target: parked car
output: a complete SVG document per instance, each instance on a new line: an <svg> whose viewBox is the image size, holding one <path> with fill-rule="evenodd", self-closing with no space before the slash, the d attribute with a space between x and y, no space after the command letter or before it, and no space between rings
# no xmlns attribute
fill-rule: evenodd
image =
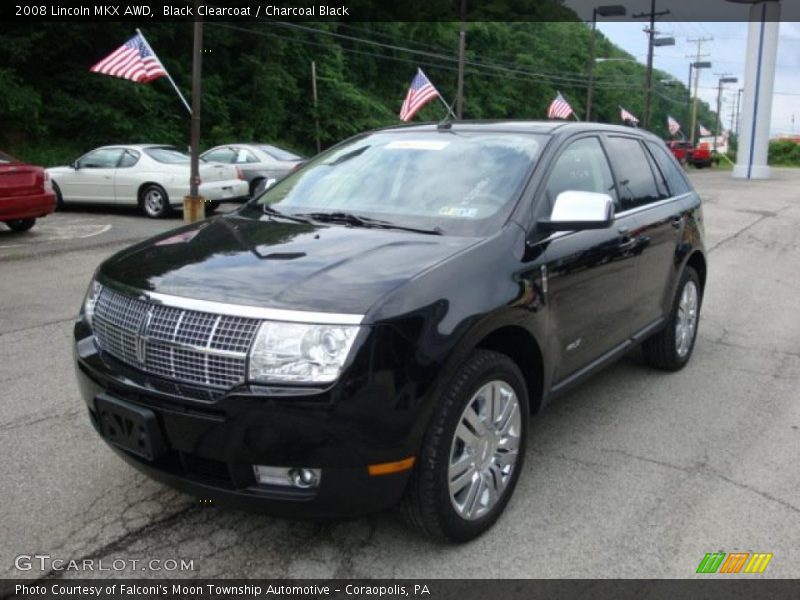
<svg viewBox="0 0 800 600"><path fill-rule="evenodd" d="M432 536L464 542L486 531L502 513L522 472L530 415L639 344L649 365L673 371L684 367L692 355L707 272L701 200L662 141L642 130L590 123L514 122L459 122L381 130L357 136L321 154L239 210L151 238L111 257L96 270L74 331L77 375L90 418L100 435L121 457L151 477L215 502L291 515L353 515L400 503L410 522ZM669 379L652 379L652 385L669 385Z"/></svg>
<svg viewBox="0 0 800 600"><path fill-rule="evenodd" d="M699 169L711 166L715 162L715 158L712 153L712 146L706 142L700 142L692 151L688 160L694 166Z"/></svg>
<svg viewBox="0 0 800 600"><path fill-rule="evenodd" d="M204 160L236 165L241 169L249 185L249 192L251 197L256 195L300 166L305 162L304 158L292 152L274 145L254 143L219 145L210 149L201 155Z"/></svg>
<svg viewBox="0 0 800 600"><path fill-rule="evenodd" d="M29 230L34 226L37 218L43 217L53 212L55 208L55 197L49 176L42 167L27 164L3 152L0 152L0 218L12 231L23 232Z"/></svg>
<svg viewBox="0 0 800 600"><path fill-rule="evenodd" d="M693 148L691 142L684 140L671 140L666 142L667 146L675 157L678 162L682 164L687 164Z"/></svg>
<svg viewBox="0 0 800 600"><path fill-rule="evenodd" d="M155 218L165 217L173 208L182 208L183 197L189 194L190 166L190 156L182 150L169 146L153 144L134 144L106 146L88 152L69 166L54 167L47 170L53 181L53 187L60 205L74 202L111 204L139 206L148 217ZM241 170L234 166L203 161L200 166L200 194L205 197L210 209L216 208L221 200L244 198L248 196L248 187Z"/></svg>

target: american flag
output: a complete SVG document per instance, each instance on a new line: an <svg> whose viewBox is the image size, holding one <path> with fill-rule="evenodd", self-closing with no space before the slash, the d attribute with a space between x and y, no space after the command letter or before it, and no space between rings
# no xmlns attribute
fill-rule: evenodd
<svg viewBox="0 0 800 600"><path fill-rule="evenodd" d="M556 97L548 108L548 119L568 119L573 113L573 109L560 93L558 92Z"/></svg>
<svg viewBox="0 0 800 600"><path fill-rule="evenodd" d="M671 135L676 135L681 129L680 125L672 116L668 116L668 128Z"/></svg>
<svg viewBox="0 0 800 600"><path fill-rule="evenodd" d="M399 116L402 121L406 122L410 121L417 112L428 102L432 99L440 95L436 89L426 76L422 70L418 68L417 72L413 79L409 89L402 105Z"/></svg>
<svg viewBox="0 0 800 600"><path fill-rule="evenodd" d="M620 112L621 118L623 122L629 122L634 124L634 125L639 123L639 119L634 116L634 115L624 108L620 106Z"/></svg>
<svg viewBox="0 0 800 600"><path fill-rule="evenodd" d="M140 83L146 83L166 75L164 67L141 34L137 34L109 55L90 68L91 72L99 73L127 79Z"/></svg>
<svg viewBox="0 0 800 600"><path fill-rule="evenodd" d="M699 128L699 132L701 136L709 136L713 135L712 132L705 128L702 124L698 124Z"/></svg>

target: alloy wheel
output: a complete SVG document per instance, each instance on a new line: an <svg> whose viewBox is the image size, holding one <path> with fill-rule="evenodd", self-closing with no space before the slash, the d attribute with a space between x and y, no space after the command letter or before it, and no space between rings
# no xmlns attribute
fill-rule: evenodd
<svg viewBox="0 0 800 600"><path fill-rule="evenodd" d="M691 348L694 338L698 315L698 292L696 284L692 280L688 280L683 288L679 302L675 330L675 341L677 354L682 358L686 356Z"/></svg>
<svg viewBox="0 0 800 600"><path fill-rule="evenodd" d="M475 520L487 515L503 496L518 460L522 427L519 400L511 385L501 380L493 380L482 386L468 402L458 422L451 446L448 470L448 483L451 502L457 513L466 520Z"/></svg>

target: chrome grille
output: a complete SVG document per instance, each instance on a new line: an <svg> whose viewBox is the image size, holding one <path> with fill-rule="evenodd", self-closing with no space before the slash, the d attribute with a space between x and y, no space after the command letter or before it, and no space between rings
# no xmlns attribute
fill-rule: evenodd
<svg viewBox="0 0 800 600"><path fill-rule="evenodd" d="M97 300L92 323L94 334L100 348L128 365L168 379L220 388L226 388L245 381L246 355L260 322L256 319L187 310L153 303L125 295L104 286Z"/></svg>

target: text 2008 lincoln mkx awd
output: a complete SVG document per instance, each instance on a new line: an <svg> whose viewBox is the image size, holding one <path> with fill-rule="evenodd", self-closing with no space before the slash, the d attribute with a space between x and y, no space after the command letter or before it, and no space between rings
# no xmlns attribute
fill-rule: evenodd
<svg viewBox="0 0 800 600"><path fill-rule="evenodd" d="M95 429L120 456L149 476L204 499L278 514L320 517L364 513L399 504L411 523L433 536L462 542L485 532L506 508L522 469L530 413L640 343L646 363L673 371L688 363L694 344L706 275L701 201L662 141L643 130L587 123L446 122L373 131L332 147L238 210L168 232L119 252L99 266L74 329L78 380Z"/></svg>

